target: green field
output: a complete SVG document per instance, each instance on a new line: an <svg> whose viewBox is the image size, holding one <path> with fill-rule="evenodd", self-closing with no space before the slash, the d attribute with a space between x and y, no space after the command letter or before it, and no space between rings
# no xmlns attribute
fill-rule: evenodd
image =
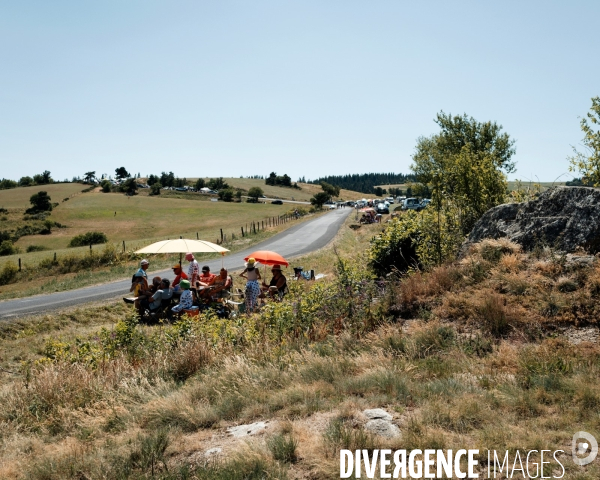
<svg viewBox="0 0 600 480"><path fill-rule="evenodd" d="M22 187L4 190L0 190L0 207L9 208L27 208L31 206L29 200L32 195L40 191L47 191L53 202L61 203L64 198L68 198L79 194L88 186L77 183L61 183L59 184L52 184L28 187Z"/></svg>

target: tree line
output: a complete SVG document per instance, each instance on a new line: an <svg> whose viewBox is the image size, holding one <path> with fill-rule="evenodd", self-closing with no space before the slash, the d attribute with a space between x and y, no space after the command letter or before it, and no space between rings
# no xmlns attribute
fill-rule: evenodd
<svg viewBox="0 0 600 480"><path fill-rule="evenodd" d="M375 194L375 187L379 185L402 184L416 181L414 174L390 173L366 173L364 174L352 174L321 177L315 180L308 181L308 183L319 184L322 182L338 186L343 189L351 190L361 192Z"/></svg>

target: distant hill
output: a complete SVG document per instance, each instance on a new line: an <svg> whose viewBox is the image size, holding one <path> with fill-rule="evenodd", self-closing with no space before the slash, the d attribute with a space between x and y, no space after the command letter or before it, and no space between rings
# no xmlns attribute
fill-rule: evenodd
<svg viewBox="0 0 600 480"><path fill-rule="evenodd" d="M374 193L375 186L384 185L404 184L410 182L415 182L415 178L413 174L391 173L368 173L364 174L352 174L321 177L315 180L309 181L306 183L318 184L322 181L338 186L344 189L367 193Z"/></svg>

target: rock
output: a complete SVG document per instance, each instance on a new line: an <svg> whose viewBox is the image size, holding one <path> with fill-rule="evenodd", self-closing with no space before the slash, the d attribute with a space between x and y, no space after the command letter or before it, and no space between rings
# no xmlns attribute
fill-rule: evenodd
<svg viewBox="0 0 600 480"><path fill-rule="evenodd" d="M388 413L385 410L378 408L374 409L368 409L363 411L363 413L367 418L372 419L381 419L389 421L391 421L393 417Z"/></svg>
<svg viewBox="0 0 600 480"><path fill-rule="evenodd" d="M261 433L267 428L267 422L257 422L250 424L237 426L228 428L227 431L228 433L237 438L254 435Z"/></svg>
<svg viewBox="0 0 600 480"><path fill-rule="evenodd" d="M370 432L383 437L388 438L392 438L396 437L400 435L400 429L389 421L381 419L374 419L369 421L365 424L364 429Z"/></svg>
<svg viewBox="0 0 600 480"><path fill-rule="evenodd" d="M551 246L565 252L574 252L579 246L593 254L600 252L600 190L587 187L554 187L544 192L535 200L519 204L515 203L500 205L487 211L475 225L461 249L463 255L467 252L469 246L486 238L496 239L504 237L523 246L524 250L531 250L538 244Z"/></svg>
<svg viewBox="0 0 600 480"><path fill-rule="evenodd" d="M214 447L214 448L209 449L204 452L205 457L210 457L219 455L222 451L222 448L218 447Z"/></svg>

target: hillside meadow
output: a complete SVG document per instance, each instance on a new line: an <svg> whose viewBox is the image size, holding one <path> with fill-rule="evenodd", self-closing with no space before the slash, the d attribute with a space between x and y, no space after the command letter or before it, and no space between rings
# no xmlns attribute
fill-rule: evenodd
<svg viewBox="0 0 600 480"><path fill-rule="evenodd" d="M308 202L315 194L323 190L319 185L304 183L298 183L300 190L292 188L276 186L266 185L264 179L238 178L232 177L228 177L223 180L233 187L243 189L247 191L251 188L256 187L260 187L263 191L266 197L273 198L278 198L288 200L304 201ZM363 198L366 195L363 193L349 190L341 189L339 199L342 200L355 200Z"/></svg>
<svg viewBox="0 0 600 480"><path fill-rule="evenodd" d="M72 237L91 231L100 231L108 236L108 245L114 246L121 253L124 240L127 252L131 252L156 241L171 238L198 238L214 242L220 241L221 229L226 237L225 246L234 252L290 227L293 223L268 226L269 220L288 213L292 206L264 204L213 202L206 196L196 195L192 198L153 197L144 194L128 197L122 194L94 191L73 196L70 200L60 203L47 218L66 227L53 229L50 235L29 235L21 237L15 244L22 250L17 254L0 257L0 269L9 262L16 264L21 259L23 267L31 269L33 275L28 275L25 287L21 282L0 286L0 299L51 291L64 290L125 277L135 262L135 257L123 262L118 262L109 267L90 270L59 273L53 270L47 272L34 268L41 262L53 259L55 252L58 259L68 257L89 255L89 247L66 248ZM6 221L0 222L0 229L11 229L31 222L22 220L25 207L21 202L20 207L10 207ZM241 238L241 226L246 232L252 221L261 223L261 232ZM161 256L154 261L155 268L168 267L177 256ZM26 248L31 245L42 246L45 250L26 253ZM100 254L106 248L102 245L94 245L93 251Z"/></svg>
<svg viewBox="0 0 600 480"><path fill-rule="evenodd" d="M37 480L90 479L140 479L315 480L339 478L339 449L480 449L481 479L488 449L496 450L501 459L507 451L510 459L531 450L552 449L567 452L559 456L566 480L594 480L600 476L599 460L580 468L569 459L572 433L581 429L598 437L600 432L600 390L597 380L600 369L596 307L600 292L600 263L570 263L549 248L528 254L509 242L485 242L474 246L467 258L422 272L374 280L367 269L366 246L382 225L356 226L351 216L330 246L293 262L327 275L317 282L293 282L284 302L267 304L260 313L227 321L208 316L185 319L175 325L137 326L123 302L94 305L20 319L0 326L0 423L0 478ZM369 431L364 409L384 408L401 434L389 439ZM261 421L267 423L259 435L237 438L228 433L229 427ZM561 466L552 457L543 467L543 477L561 476ZM540 477L540 455L532 454L528 464ZM573 309L589 313L583 325L573 314ZM514 475L500 475L495 478L523 478L519 471Z"/></svg>

